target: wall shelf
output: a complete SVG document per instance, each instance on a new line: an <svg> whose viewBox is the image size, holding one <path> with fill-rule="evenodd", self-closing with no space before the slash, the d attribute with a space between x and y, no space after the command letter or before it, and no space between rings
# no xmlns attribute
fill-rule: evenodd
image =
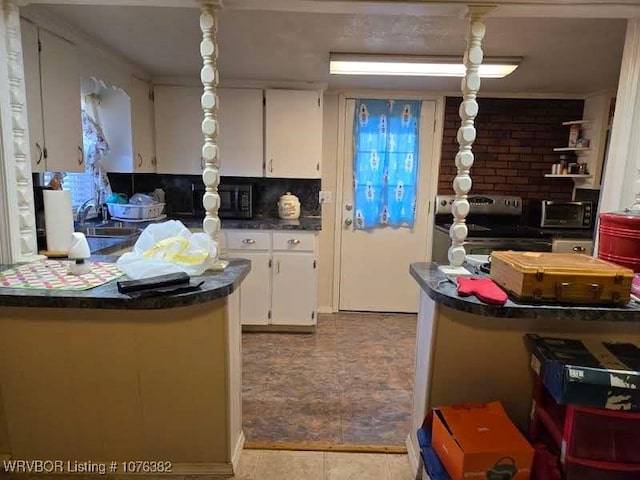
<svg viewBox="0 0 640 480"><path fill-rule="evenodd" d="M545 177L550 178L566 178L581 179L585 179L590 178L593 176L590 174L545 174Z"/></svg>
<svg viewBox="0 0 640 480"><path fill-rule="evenodd" d="M555 152L586 152L591 150L591 148L589 147L559 147L557 148L553 148L554 153Z"/></svg>
<svg viewBox="0 0 640 480"><path fill-rule="evenodd" d="M566 126L575 125L581 125L590 123L590 121L588 120L578 120L574 121L570 121L562 122L562 125Z"/></svg>

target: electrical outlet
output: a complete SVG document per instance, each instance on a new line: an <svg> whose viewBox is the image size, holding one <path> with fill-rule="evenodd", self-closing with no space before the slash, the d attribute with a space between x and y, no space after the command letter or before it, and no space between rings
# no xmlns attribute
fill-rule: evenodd
<svg viewBox="0 0 640 480"><path fill-rule="evenodd" d="M322 204L328 204L332 203L332 192L330 191L320 191L319 194L319 202Z"/></svg>

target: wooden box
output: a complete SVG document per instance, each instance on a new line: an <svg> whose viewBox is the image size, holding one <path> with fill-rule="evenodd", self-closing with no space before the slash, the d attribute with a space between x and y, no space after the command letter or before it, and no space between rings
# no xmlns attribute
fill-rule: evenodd
<svg viewBox="0 0 640 480"><path fill-rule="evenodd" d="M583 254L534 252L494 251L491 255L491 267L490 276L495 282L510 293L522 300L545 301L579 304L627 304L630 300L631 283L634 275L633 270Z"/></svg>

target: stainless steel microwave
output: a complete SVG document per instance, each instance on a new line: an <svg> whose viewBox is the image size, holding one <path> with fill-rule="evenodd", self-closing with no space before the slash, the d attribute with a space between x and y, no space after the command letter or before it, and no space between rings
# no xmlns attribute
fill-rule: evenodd
<svg viewBox="0 0 640 480"><path fill-rule="evenodd" d="M249 219L253 217L253 188L251 184L221 185L218 186L218 192L220 199L220 204L218 212L219 217L223 219ZM199 215L204 214L204 208L202 204L202 196L204 193L204 186L198 185L197 188L194 184L193 189L193 213Z"/></svg>
<svg viewBox="0 0 640 480"><path fill-rule="evenodd" d="M548 201L542 201L541 216L541 227L562 228L591 228L593 224L593 217L594 215L592 202L570 202Z"/></svg>

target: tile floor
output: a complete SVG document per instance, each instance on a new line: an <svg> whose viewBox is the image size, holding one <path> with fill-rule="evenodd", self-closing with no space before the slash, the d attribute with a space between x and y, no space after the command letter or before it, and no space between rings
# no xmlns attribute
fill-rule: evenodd
<svg viewBox="0 0 640 480"><path fill-rule="evenodd" d="M239 480L413 480L406 454L385 454L291 451L245 450L242 456L238 473L233 479Z"/></svg>
<svg viewBox="0 0 640 480"><path fill-rule="evenodd" d="M339 313L319 316L316 334L243 333L243 426L248 443L285 443L386 446L404 446L409 427L413 373L416 316L403 314Z"/></svg>

